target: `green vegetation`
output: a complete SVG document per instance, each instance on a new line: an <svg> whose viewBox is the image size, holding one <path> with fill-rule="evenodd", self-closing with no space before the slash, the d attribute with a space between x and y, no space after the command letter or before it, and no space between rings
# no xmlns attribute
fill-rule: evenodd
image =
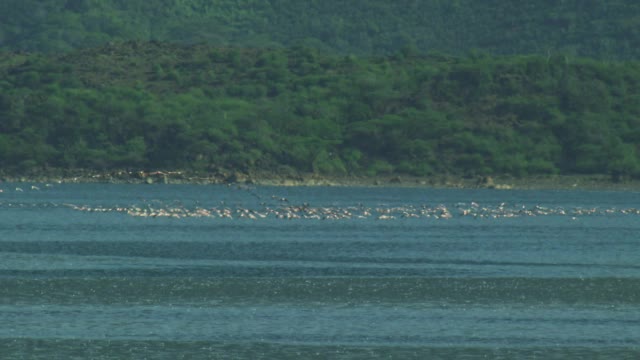
<svg viewBox="0 0 640 360"><path fill-rule="evenodd" d="M520 176L539 174L609 174L615 177L640 177L640 62L602 62L555 56L491 56L478 54L462 57L416 55L408 51L377 58L331 55L304 46L287 49L242 49L200 45L182 46L157 43L128 42L58 55L0 53L0 168L22 173L50 168L121 169L188 169L205 172L223 169L315 172L321 174L447 174L466 176L505 174Z"/></svg>
<svg viewBox="0 0 640 360"><path fill-rule="evenodd" d="M493 54L533 54L544 55L565 54L575 57L592 57L605 60L640 59L640 2L631 0L510 0L377 0L355 1L333 0L13 0L3 0L0 4L0 49L54 52L97 46L111 41L118 42L130 40L147 41L151 40L186 43L204 43L215 46L258 47L287 47L301 45L333 53L363 55L393 55L403 48L415 49L422 53L440 52L466 56L473 48Z"/></svg>

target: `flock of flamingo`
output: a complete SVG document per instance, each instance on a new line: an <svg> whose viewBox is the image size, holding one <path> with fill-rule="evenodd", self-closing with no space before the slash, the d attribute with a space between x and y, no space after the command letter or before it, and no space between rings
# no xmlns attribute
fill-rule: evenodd
<svg viewBox="0 0 640 360"><path fill-rule="evenodd" d="M393 206L389 205L367 206L360 204L349 206L312 206L307 203L296 205L290 204L288 199L273 195L268 203L264 201L253 207L225 205L222 201L220 206L209 207L198 205L188 206L178 202L164 203L156 200L123 206L82 205L66 203L57 204L53 203L40 204L37 206L58 207L66 207L76 211L91 213L104 213L111 212L125 214L129 216L145 218L172 218L176 219L193 218L245 219L253 220L268 219L283 219L287 220L300 219L323 220L371 219L380 220L409 219L430 219L445 220L457 217L466 217L478 219L489 219L546 216L566 216L575 221L578 217L589 216L640 215L640 208L564 207L550 207L539 205L530 206L506 203L482 205L476 202L464 202L448 205L415 205ZM30 205L26 203L4 202L0 200L0 207L25 207ZM30 191L37 191L41 189L35 185L30 187ZM263 201L262 197L250 191L251 194ZM16 188L15 192L24 192L23 188ZM46 183L47 188L52 186Z"/></svg>
<svg viewBox="0 0 640 360"><path fill-rule="evenodd" d="M117 212L136 217L151 218L207 218L260 220L261 219L283 219L287 220L298 219L328 220L365 219L385 220L404 219L431 219L444 220L456 217L468 217L479 219L513 218L539 216L566 216L573 220L583 216L603 216L619 214L630 215L640 215L640 209L632 208L580 208L546 207L538 205L528 207L521 205L508 205L504 203L494 206L482 206L476 202L466 203L459 203L448 207L442 204L436 205L376 206L372 207L363 205L347 206L311 206L307 204L300 205L264 206L255 209L240 206L194 207L172 204L163 204L155 202L141 205L106 207L99 206L95 207L69 204L64 204L74 210L86 212Z"/></svg>

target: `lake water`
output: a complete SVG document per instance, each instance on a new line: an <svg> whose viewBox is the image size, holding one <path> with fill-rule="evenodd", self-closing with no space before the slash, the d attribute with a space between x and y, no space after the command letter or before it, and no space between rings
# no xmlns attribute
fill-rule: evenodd
<svg viewBox="0 0 640 360"><path fill-rule="evenodd" d="M640 193L565 191L444 190L408 188L254 187L180 185L32 184L0 184L0 359L41 359L181 359L210 358L241 359L436 359L441 358L640 359Z"/></svg>

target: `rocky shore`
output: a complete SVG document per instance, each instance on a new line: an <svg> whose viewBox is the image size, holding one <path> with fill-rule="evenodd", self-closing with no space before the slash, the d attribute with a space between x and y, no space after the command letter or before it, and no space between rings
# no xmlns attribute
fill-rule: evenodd
<svg viewBox="0 0 640 360"><path fill-rule="evenodd" d="M523 177L519 178L506 176L466 178L446 175L439 175L423 177L400 175L368 176L364 175L326 176L310 173L252 172L248 173L230 170L205 173L182 171L144 171L140 170L134 171L123 170L100 172L85 170L65 170L34 172L27 174L0 174L0 181L8 183L99 183L142 184L236 184L278 186L366 186L452 188L481 188L501 190L518 189L571 189L594 190L640 191L640 180L626 179L614 179L607 175L556 175Z"/></svg>

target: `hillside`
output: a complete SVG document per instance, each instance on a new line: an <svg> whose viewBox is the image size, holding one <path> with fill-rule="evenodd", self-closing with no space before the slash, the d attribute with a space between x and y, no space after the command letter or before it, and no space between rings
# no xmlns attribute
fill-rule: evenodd
<svg viewBox="0 0 640 360"><path fill-rule="evenodd" d="M492 54L536 54L546 56L560 54L575 57L589 57L607 60L640 59L640 2L627 0L596 1L592 0L541 0L537 1L463 0L378 0L356 1L330 0L154 0L5 0L0 3L0 49L29 51L58 52L130 40L153 40L187 44L204 43L215 46L257 47L272 48L300 45L331 53L365 55L390 55L408 46L426 54L437 52L465 56L474 49Z"/></svg>
<svg viewBox="0 0 640 360"><path fill-rule="evenodd" d="M0 53L0 167L4 172L29 173L53 168L116 169L186 169L209 172L232 168L242 171L313 172L320 174L409 174L418 176L445 174L470 177L499 174L522 176L541 174L608 174L615 178L640 176L640 62L621 63L574 59L561 56L490 56L479 54L467 57L425 56L405 51L391 56L372 58L328 55L311 48L271 49L243 49L202 45L183 46L149 42L125 42L58 55Z"/></svg>

